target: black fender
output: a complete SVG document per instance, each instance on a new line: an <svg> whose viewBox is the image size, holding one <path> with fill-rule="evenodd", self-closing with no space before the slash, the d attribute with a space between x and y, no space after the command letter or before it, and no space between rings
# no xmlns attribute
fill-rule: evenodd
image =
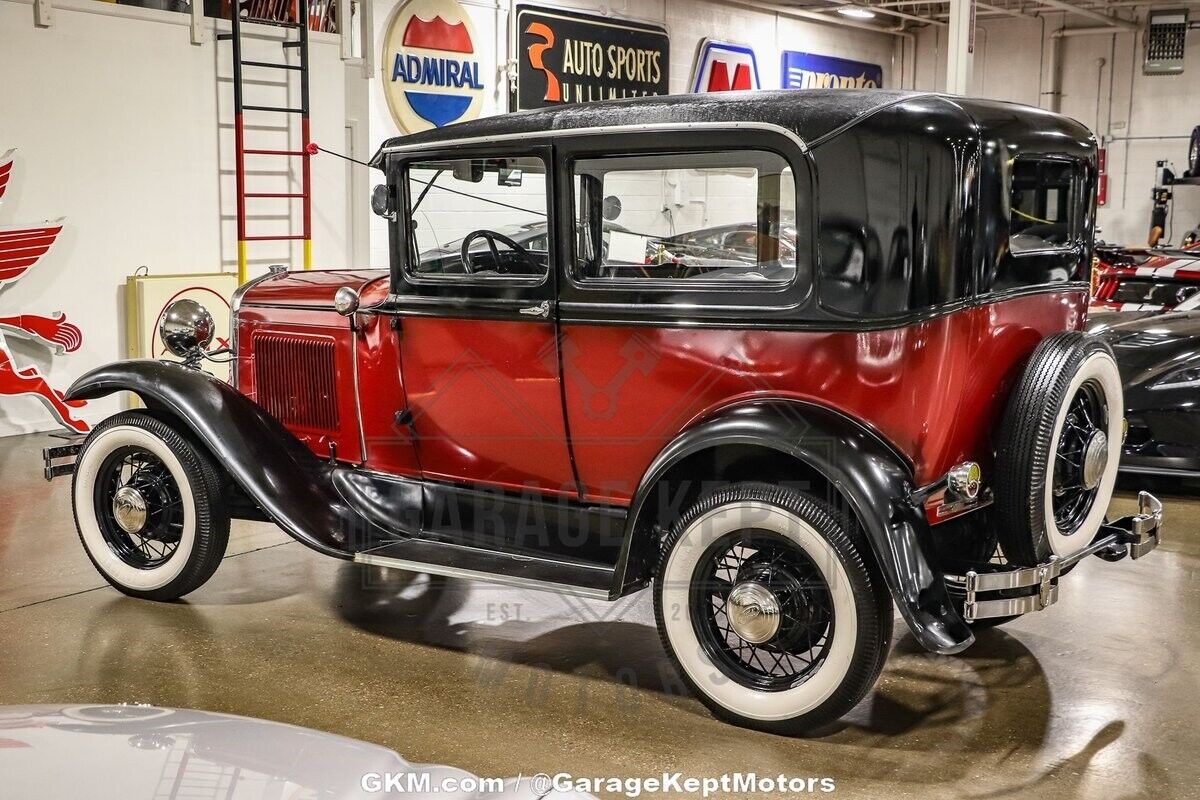
<svg viewBox="0 0 1200 800"><path fill-rule="evenodd" d="M370 525L345 502L333 483L334 467L316 456L262 408L228 384L204 372L169 362L145 359L119 362L94 369L76 380L66 392L67 400L93 399L124 390L137 394L151 411L164 412L181 421L186 430L207 447L215 459L272 520L294 538L320 552L337 557L352 558L356 546L372 534Z"/></svg>
<svg viewBox="0 0 1200 800"><path fill-rule="evenodd" d="M918 642L929 651L946 654L959 652L974 642L974 635L952 603L936 563L933 539L923 509L906 499L913 490L908 462L877 434L857 422L827 407L787 400L763 400L738 405L685 431L660 452L645 474L631 504L618 572L620 588L629 589L630 556L639 525L639 518L660 479L683 458L703 450L729 444L749 444L767 447L803 462L829 480L858 517L896 605Z"/></svg>

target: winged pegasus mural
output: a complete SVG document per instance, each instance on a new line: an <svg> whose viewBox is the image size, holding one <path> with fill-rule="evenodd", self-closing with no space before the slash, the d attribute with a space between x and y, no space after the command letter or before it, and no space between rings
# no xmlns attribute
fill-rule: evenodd
<svg viewBox="0 0 1200 800"><path fill-rule="evenodd" d="M66 401L61 392L53 388L36 365L20 367L5 337L12 336L30 340L60 353L77 351L82 343L82 331L61 312L55 312L48 316L29 314L10 315L0 310L0 396L32 395L39 398L57 421L72 431L83 434L90 429L87 423L75 417L74 412L85 405L87 401ZM0 298L6 287L17 282L35 266L54 244L63 227L63 218L34 227L0 226ZM0 203L2 201L12 173L15 148L0 155Z"/></svg>

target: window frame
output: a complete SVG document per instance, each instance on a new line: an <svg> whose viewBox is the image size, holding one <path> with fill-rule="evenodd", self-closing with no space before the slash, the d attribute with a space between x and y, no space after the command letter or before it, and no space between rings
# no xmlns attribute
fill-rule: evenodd
<svg viewBox="0 0 1200 800"><path fill-rule="evenodd" d="M553 150L550 146L528 141L500 142L495 145L478 147L442 148L407 153L392 166L398 191L396 220L392 224L396 226L400 280L414 288L423 286L516 287L527 288L542 287L553 281L556 268L556 251L555 160ZM545 168L545 209L547 225L547 262L545 271L539 276L499 275L490 276L418 273L415 269L420 252L414 252L415 241L406 222L411 219L412 196L409 172L413 164L425 162L499 158L538 158Z"/></svg>
<svg viewBox="0 0 1200 800"><path fill-rule="evenodd" d="M753 281L746 282L696 279L585 277L579 272L578 238L572 235L566 248L568 256L565 260L566 279L574 286L585 288L595 288L676 292L682 289L715 292L751 292L761 294L785 292L799 280L804 249L798 245L793 248L794 262L790 277L785 280ZM662 148L655 152L631 152L611 151L583 153L565 159L566 170L564 184L565 205L571 209L570 226L571 231L578 231L578 199L576 195L576 162L628 158L654 158L660 156L684 156L697 154L760 153L777 157L791 173L795 194L793 199L798 215L800 207L801 185L795 165L782 153L773 148L740 146L735 148L715 146L703 147L688 146L675 148ZM814 272L811 258L808 265L810 275ZM721 233L722 242L730 232Z"/></svg>
<svg viewBox="0 0 1200 800"><path fill-rule="evenodd" d="M1037 153L1021 153L1012 158L1012 166L1005 173L1004 197L1009 208L1007 245L1005 256L1020 258L1031 256L1059 255L1076 251L1083 243L1083 227L1080 223L1080 203L1084 201L1085 189L1085 165L1078 159L1065 154ZM1016 165L1019 161L1056 162L1067 164L1071 169L1070 191L1072 196L1068 200L1068 212L1069 238L1065 243L1018 251L1012 250L1011 241L1013 234L1011 228L1012 209L1011 205L1013 177ZM1036 284L1040 286L1053 286L1059 284Z"/></svg>

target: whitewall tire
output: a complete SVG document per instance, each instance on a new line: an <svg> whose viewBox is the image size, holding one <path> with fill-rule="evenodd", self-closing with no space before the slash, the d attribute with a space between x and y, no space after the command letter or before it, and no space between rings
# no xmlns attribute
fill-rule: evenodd
<svg viewBox="0 0 1200 800"><path fill-rule="evenodd" d="M892 605L881 578L856 526L816 499L793 490L763 484L739 483L702 499L684 514L666 539L655 589L656 617L663 643L688 685L717 716L743 726L784 734L803 733L836 720L860 701L875 682L886 658L892 631Z"/></svg>
<svg viewBox="0 0 1200 800"><path fill-rule="evenodd" d="M1010 563L1033 567L1055 556L1063 559L1090 545L1104 521L1117 478L1123 436L1124 416L1122 381L1114 358L1106 343L1080 333L1063 333L1044 340L1035 350L1007 405L997 449L996 508L1001 548Z"/></svg>
<svg viewBox="0 0 1200 800"><path fill-rule="evenodd" d="M93 565L112 586L131 596L157 600L174 600L201 586L213 574L226 550L230 520L224 501L220 476L208 454L161 420L144 411L130 411L113 416L95 428L84 443L76 461L72 487L73 510L80 539Z"/></svg>

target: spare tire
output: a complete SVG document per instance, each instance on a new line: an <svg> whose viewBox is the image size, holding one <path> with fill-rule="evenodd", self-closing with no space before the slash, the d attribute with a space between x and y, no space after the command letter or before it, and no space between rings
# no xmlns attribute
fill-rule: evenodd
<svg viewBox="0 0 1200 800"><path fill-rule="evenodd" d="M1123 434L1123 399L1120 375L1108 344L1076 331L1050 336L1037 346L1009 399L997 442L995 500L998 540L1010 564L1033 567L1056 556L1062 559L1090 545L1103 521L1115 484Z"/></svg>

